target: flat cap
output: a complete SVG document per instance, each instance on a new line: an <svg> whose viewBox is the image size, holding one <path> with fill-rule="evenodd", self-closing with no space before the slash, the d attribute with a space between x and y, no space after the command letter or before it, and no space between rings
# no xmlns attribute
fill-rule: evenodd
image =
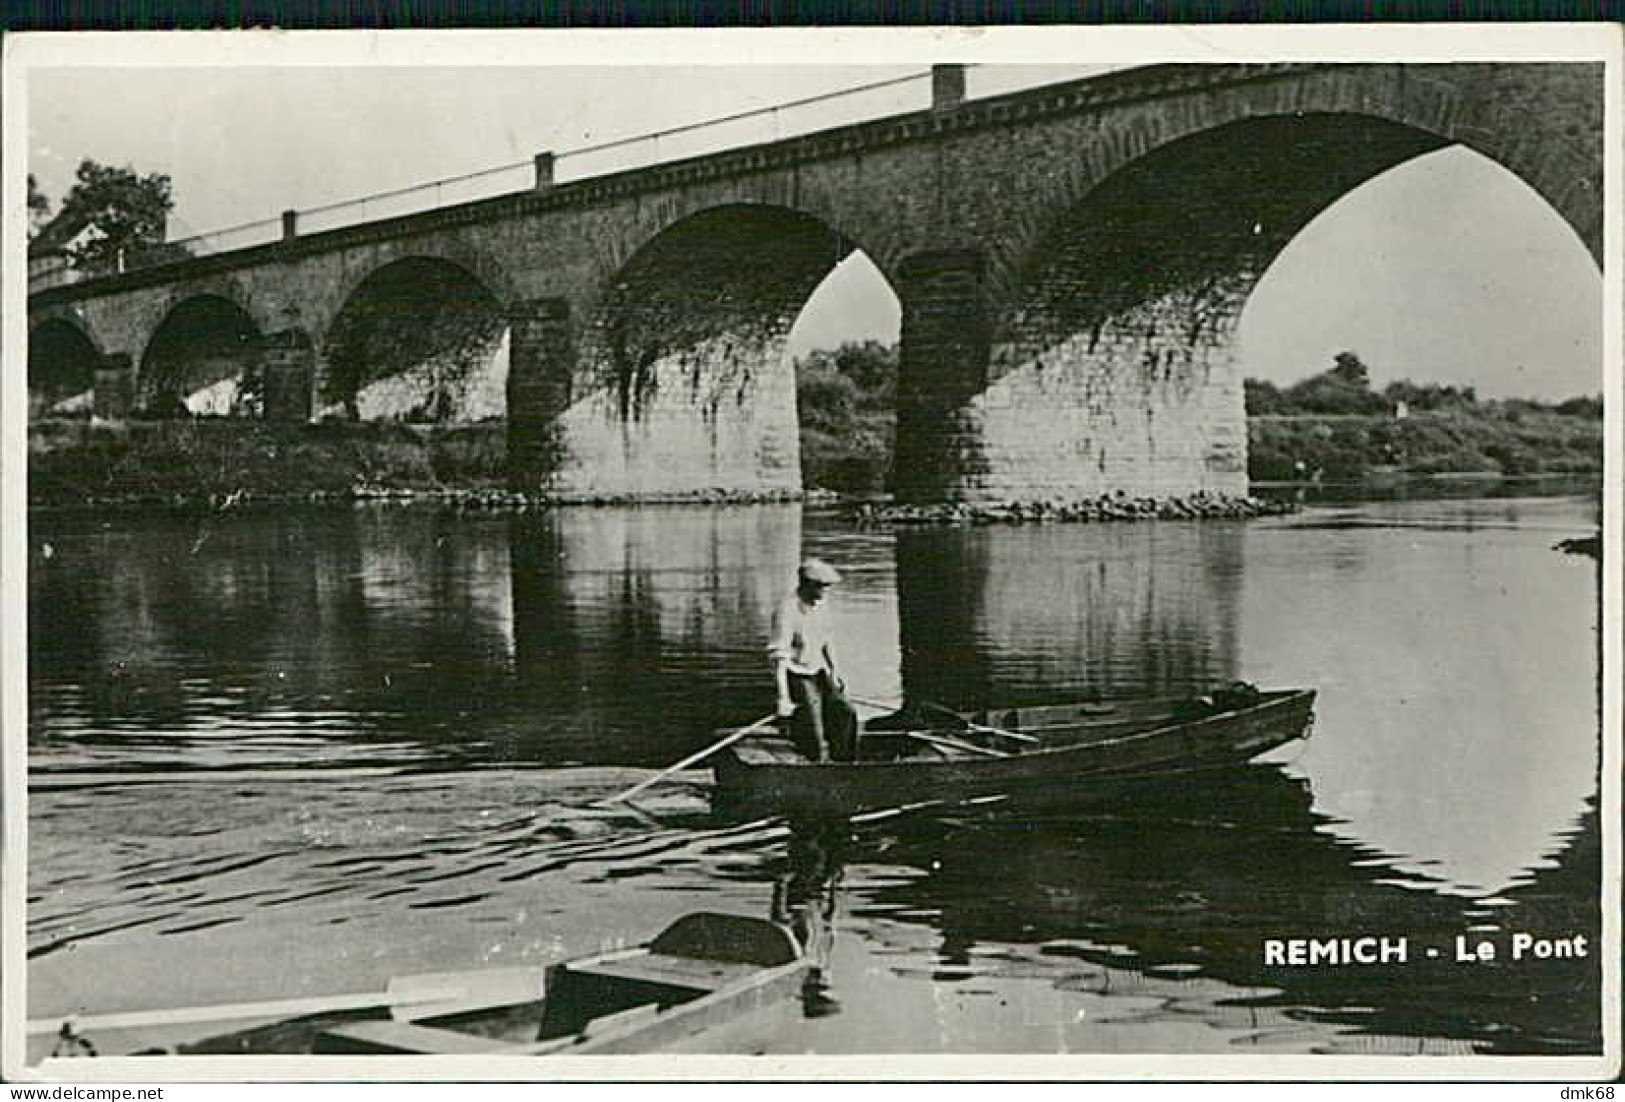
<svg viewBox="0 0 1625 1102"><path fill-rule="evenodd" d="M818 558L807 558L800 564L799 575L803 580L827 586L836 584L841 580L841 575L833 566Z"/></svg>

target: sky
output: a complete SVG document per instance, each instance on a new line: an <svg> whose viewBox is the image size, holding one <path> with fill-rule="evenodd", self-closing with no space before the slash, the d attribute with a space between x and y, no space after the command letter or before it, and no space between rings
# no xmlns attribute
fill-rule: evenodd
<svg viewBox="0 0 1625 1102"><path fill-rule="evenodd" d="M704 67L245 67L33 69L28 82L29 167L53 201L66 191L81 157L171 175L176 202L170 237L175 238L507 164L527 165L538 151L560 152L926 71L919 65ZM1245 374L1287 384L1326 368L1339 350L1357 351L1379 387L1397 378L1475 386L1482 396L1559 398L1601 391L1601 278L1575 233L1520 179L1477 154L1456 147L1415 159L1352 191L1299 234L1265 275L1243 315L1241 336ZM899 309L882 276L859 254L836 271L810 302L792 337L797 352L850 339L895 340ZM659 153L669 156L925 106L929 81L915 80L840 105L809 104L703 133L663 138ZM1100 64L973 67L971 96L1101 71ZM648 143L559 161L559 179L626 165L654 151ZM526 185L523 167L499 180L498 191Z"/></svg>

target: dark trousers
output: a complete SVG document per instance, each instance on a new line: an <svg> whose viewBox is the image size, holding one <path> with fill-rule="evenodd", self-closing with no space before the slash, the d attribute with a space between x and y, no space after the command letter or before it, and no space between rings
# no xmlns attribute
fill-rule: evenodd
<svg viewBox="0 0 1625 1102"><path fill-rule="evenodd" d="M860 732L856 712L837 687L827 670L811 676L788 673L788 686L795 710L789 721L792 737L800 751L811 761L851 761L856 759Z"/></svg>

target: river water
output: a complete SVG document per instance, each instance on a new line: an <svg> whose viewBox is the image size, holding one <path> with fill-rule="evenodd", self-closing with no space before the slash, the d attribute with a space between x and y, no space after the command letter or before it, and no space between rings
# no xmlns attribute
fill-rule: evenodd
<svg viewBox="0 0 1625 1102"><path fill-rule="evenodd" d="M671 918L701 908L790 918L814 942L822 965L798 1012L764 1043L779 1053L1594 1053L1600 1050L1597 565L1551 546L1597 526L1597 505L1582 496L1311 505L1296 516L1257 521L899 530L854 527L835 513L795 507L588 509L509 515L378 507L184 513L58 511L30 516L28 1007L30 1018L382 989L394 975L557 960L647 938ZM1184 690L1236 680L1320 690L1313 736L1256 762L1114 810L930 810L839 830L711 818L704 770L687 771L642 802L652 820L587 806L771 706L763 642L768 616L803 553L829 558L847 577L830 597L852 693L883 701L909 696L959 706ZM1266 938L1407 937L1407 963L1294 969L1265 962ZM1587 940L1587 957L1507 960L1512 933ZM1456 963L1456 937L1500 946L1496 961Z"/></svg>

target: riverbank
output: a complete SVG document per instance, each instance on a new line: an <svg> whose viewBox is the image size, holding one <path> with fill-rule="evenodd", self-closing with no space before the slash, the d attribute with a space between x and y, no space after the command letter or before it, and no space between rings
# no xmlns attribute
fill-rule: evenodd
<svg viewBox="0 0 1625 1102"><path fill-rule="evenodd" d="M508 485L506 425L497 421L445 426L373 422L290 424L223 419L118 422L48 421L29 425L29 505L36 507L99 505L221 508L257 505L363 502L440 505L471 509L527 509L566 505L680 504L710 505L803 499L799 492L736 493L714 490L632 497L623 493L530 495L512 490Z"/></svg>
<svg viewBox="0 0 1625 1102"><path fill-rule="evenodd" d="M1270 415L1249 417L1249 475L1255 482L1304 479L1318 472L1327 480L1353 481L1375 476L1470 476L1601 475L1603 468L1603 420L1599 417L1567 414L1526 404L1504 403L1498 405L1413 413L1403 418L1387 415Z"/></svg>
<svg viewBox="0 0 1625 1102"><path fill-rule="evenodd" d="M452 490L475 496L506 491L506 428L498 422L453 426L415 426L381 423L284 424L243 420L196 419L192 420L107 422L49 421L29 425L29 501L31 505L102 504L203 504L345 500L387 494L430 494Z"/></svg>
<svg viewBox="0 0 1625 1102"><path fill-rule="evenodd" d="M178 421L42 422L29 427L29 502L34 507L109 506L219 509L290 504L369 503L519 511L569 505L683 504L714 505L796 500L835 506L853 500L819 488L802 494L707 491L632 497L615 494L536 495L513 491L506 482L506 427L500 421L457 426L357 423L284 424L220 419ZM1202 494L1161 499L1109 496L1079 501L914 505L868 500L851 504L853 520L867 524L967 524L1115 521L1145 519L1242 518L1291 511L1294 504Z"/></svg>
<svg viewBox="0 0 1625 1102"><path fill-rule="evenodd" d="M216 419L95 423L65 419L29 425L28 501L32 507L110 506L196 508L362 502L519 511L565 505L679 504L711 505L803 500L818 504L847 504L854 518L865 523L1001 523L1250 517L1288 511L1297 503L1333 498L1410 496L1414 489L1470 478L1479 486L1516 486L1532 478L1599 476L1600 425L1563 417L1547 448L1555 457L1538 464L1552 475L1500 469L1477 453L1462 455L1478 464L1473 471L1411 471L1400 465L1366 463L1366 452L1338 453L1333 444L1363 432L1361 448L1371 447L1371 418L1266 418L1254 420L1253 432L1274 439L1273 451L1254 451L1252 495L1230 498L1202 494L1172 499L1133 499L1115 495L1075 501L904 506L875 494L846 495L814 486L803 493L740 493L709 491L633 498L623 494L540 495L516 492L508 485L506 426L498 421L446 426L371 422L292 424ZM1280 458L1291 453L1308 456L1301 468ZM1277 477L1260 478L1261 466Z"/></svg>

